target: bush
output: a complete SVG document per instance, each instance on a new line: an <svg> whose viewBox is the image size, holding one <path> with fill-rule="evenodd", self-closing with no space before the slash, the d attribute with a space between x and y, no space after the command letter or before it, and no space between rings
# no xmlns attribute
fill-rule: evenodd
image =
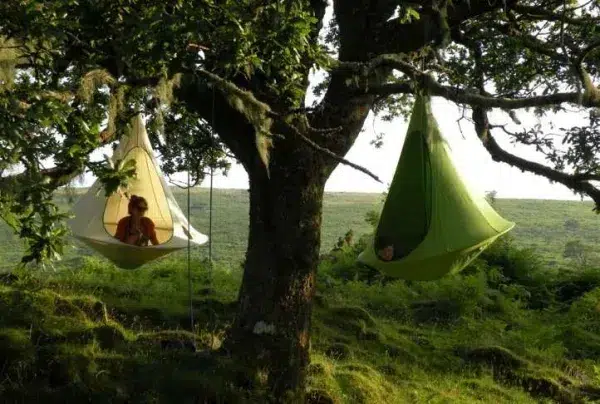
<svg viewBox="0 0 600 404"><path fill-rule="evenodd" d="M579 325L583 330L600 335L600 287L598 287L587 293L571 305L569 312L570 323Z"/></svg>
<svg viewBox="0 0 600 404"><path fill-rule="evenodd" d="M563 257L571 259L580 267L586 267L589 260L590 250L589 246L585 245L579 240L572 240L565 243L565 248L563 253Z"/></svg>
<svg viewBox="0 0 600 404"><path fill-rule="evenodd" d="M577 231L580 229L580 225L578 221L574 219L567 219L564 223L564 228L569 231Z"/></svg>
<svg viewBox="0 0 600 404"><path fill-rule="evenodd" d="M515 246L511 237L505 236L495 242L480 255L480 259L484 261L491 267L496 267L501 271L502 275L510 280L525 284L529 284L541 275L542 269L542 264L540 259L531 249L519 248Z"/></svg>

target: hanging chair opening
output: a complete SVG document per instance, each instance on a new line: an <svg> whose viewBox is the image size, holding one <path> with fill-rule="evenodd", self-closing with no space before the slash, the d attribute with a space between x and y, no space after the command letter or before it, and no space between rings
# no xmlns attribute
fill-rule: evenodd
<svg viewBox="0 0 600 404"><path fill-rule="evenodd" d="M427 137L423 130L417 129L410 132L406 139L404 150L410 151L410 153L404 152L401 158L395 175L388 193L386 205L381 213L380 220L376 230L374 244L377 251L392 246L393 250L392 261L401 259L407 256L422 243L428 233L431 221L431 188L432 184L430 155L427 143Z"/></svg>
<svg viewBox="0 0 600 404"><path fill-rule="evenodd" d="M136 162L136 179L132 182L128 188L128 194L140 196L145 198L148 204L148 210L145 216L153 221L159 245L168 242L173 235L173 222L169 206L163 186L156 170L152 169L153 165L151 157L146 150L140 147L134 147L124 156L124 161L133 160ZM107 199L104 211L103 222L105 230L112 236L116 236L117 226L120 220L129 215L128 210L129 198L121 193L114 193Z"/></svg>
<svg viewBox="0 0 600 404"><path fill-rule="evenodd" d="M87 192L79 198L72 210L74 217L68 221L74 236L122 268L133 269L166 255L175 251L205 244L209 238L190 226L188 218L183 214L165 180L154 158L152 150L141 116L137 115L132 121L130 133L121 139L112 159L113 163L119 160L129 161L133 159L136 163L136 177L130 180L127 191L128 196L137 195L145 198L148 205L146 216L154 222L158 245L140 246L124 243L115 237L117 226L120 220L129 215L128 208L129 200L127 196L115 193L106 199L102 184L98 179Z"/></svg>

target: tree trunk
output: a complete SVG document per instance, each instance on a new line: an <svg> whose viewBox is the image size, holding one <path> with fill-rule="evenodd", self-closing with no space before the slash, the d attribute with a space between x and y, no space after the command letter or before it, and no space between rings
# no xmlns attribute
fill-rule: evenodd
<svg viewBox="0 0 600 404"><path fill-rule="evenodd" d="M308 146L286 125L276 121L271 132L284 135L284 140L276 139L269 166L270 178L256 151L254 128L217 93L213 103L200 100L212 100L212 90L188 77L191 81L180 87L178 97L188 102L188 106L213 122L213 128L240 160L249 176L250 188L250 221L248 243L243 279L239 294L238 313L222 349L255 373L251 379L266 387L276 402L304 403L306 373L309 360L311 317L317 267L319 261L323 198L325 182L337 164L335 160ZM345 155L358 135L373 101L373 95L350 101L351 96L344 92L344 78L335 76L331 85L339 91L329 92L324 101L328 108L311 116L313 126L321 128L344 128L334 134L315 134L302 124L296 128L317 143L339 155Z"/></svg>
<svg viewBox="0 0 600 404"><path fill-rule="evenodd" d="M309 355L312 302L315 291L315 279L320 247L320 231L322 215L322 204L326 177L322 163L313 151L297 146L276 148L270 164L270 179L266 175L265 169L258 164L250 173L250 227L244 275L239 295L239 312L226 342L226 346L234 356L258 370L261 378L276 402L304 402L304 389Z"/></svg>

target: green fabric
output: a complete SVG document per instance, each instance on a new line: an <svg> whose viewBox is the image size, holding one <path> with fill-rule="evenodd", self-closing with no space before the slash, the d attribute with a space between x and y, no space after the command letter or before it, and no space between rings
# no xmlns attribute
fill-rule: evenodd
<svg viewBox="0 0 600 404"><path fill-rule="evenodd" d="M375 268L389 276L412 280L434 280L452 272L458 272L464 268L498 237L514 227L514 223L505 220L488 204L483 195L477 195L468 189L453 165L448 147L441 135L431 111L429 97L418 96L416 101L396 172L382 211L380 222L375 233L375 240L382 236L392 242L396 253L393 261L382 261L377 257L374 244L368 247L358 258L360 262Z"/></svg>

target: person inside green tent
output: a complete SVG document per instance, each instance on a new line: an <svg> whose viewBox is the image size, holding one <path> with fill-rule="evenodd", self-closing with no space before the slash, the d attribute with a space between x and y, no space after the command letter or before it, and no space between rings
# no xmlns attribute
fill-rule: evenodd
<svg viewBox="0 0 600 404"><path fill-rule="evenodd" d="M393 243L390 237L384 236L377 236L375 246L378 256L381 260L386 261L392 261L395 255L395 251Z"/></svg>

